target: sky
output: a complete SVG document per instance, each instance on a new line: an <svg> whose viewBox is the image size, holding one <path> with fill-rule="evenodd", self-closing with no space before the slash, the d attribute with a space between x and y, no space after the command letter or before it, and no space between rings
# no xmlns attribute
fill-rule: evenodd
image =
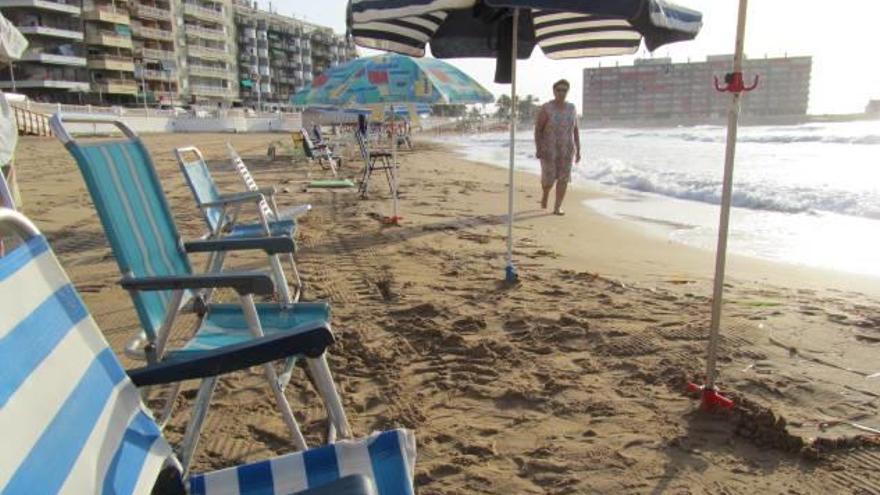
<svg viewBox="0 0 880 495"><path fill-rule="evenodd" d="M880 63L875 48L877 41L868 34L876 31L876 23L880 16L880 3L872 0L837 0L831 4L814 0L752 0L749 4L745 46L746 55L754 58L809 55L813 56L809 113L813 114L862 112L870 98L880 99ZM679 4L703 12L703 28L695 40L664 46L650 54L643 47L636 56L671 57L674 61L703 60L706 55L733 53L738 0L675 0ZM635 56L560 60L549 60L537 46L530 59L518 62L518 95L532 94L542 102L551 98L551 84L562 77L568 79L572 85L569 98L581 111L582 73L584 68L601 65L630 64ZM346 0L274 0L270 7L277 12L331 27L340 34L345 31ZM493 84L494 63L484 59L447 59L497 95L509 93L509 85ZM369 55L377 52L360 48L360 54ZM267 0L259 0L262 7L269 8Z"/></svg>

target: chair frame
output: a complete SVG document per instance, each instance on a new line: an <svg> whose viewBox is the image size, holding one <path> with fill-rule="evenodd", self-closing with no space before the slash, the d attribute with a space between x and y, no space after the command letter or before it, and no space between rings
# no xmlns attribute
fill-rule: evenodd
<svg viewBox="0 0 880 495"><path fill-rule="evenodd" d="M393 192L393 175L396 171L396 167L392 160L392 153L384 151L371 152L367 141L368 137L362 134L359 130L354 130L355 138L358 144L364 164L361 180L359 186L359 192L364 200L368 195L369 180L373 172L381 170L385 174L389 187L389 191Z"/></svg>
<svg viewBox="0 0 880 495"><path fill-rule="evenodd" d="M215 273L133 278L130 272L124 274L120 285L129 292L171 290L172 295L160 328L154 333L144 328L126 347L126 355L147 361L148 365L157 366L162 364L171 330L178 315L193 302L199 316L196 323L187 335L194 336L207 315L206 304L191 291L229 287L236 290L248 328L255 339L262 338L264 334L253 296L272 294L275 289L271 278L259 273ZM334 441L337 433L344 438L351 438L351 430L326 360L326 353L321 351L320 355L306 355L308 368L318 393L325 405L329 421L328 442ZM76 122L114 125L132 142L141 149L148 160L152 178L159 187L166 209L170 211L149 153L136 133L117 117L89 114L54 114L49 121L55 135L66 147L77 146L76 142L65 127L63 122ZM292 251L293 240L284 236L258 239L208 240L180 242L183 253L226 251L242 249L260 249L270 254ZM191 419L187 426L182 445L180 458L186 472L198 443L201 429L216 383L216 377L203 379L198 391ZM279 376L271 363L264 363L263 367L265 376L270 385L277 405L290 432L293 446L304 451L307 445L284 392L291 378L289 372ZM175 400L180 391L180 383L176 383L170 392L158 422L164 428L172 412ZM256 289L246 286L258 276L263 277L262 285ZM119 250L114 241L110 239L115 252ZM291 371L293 366L289 358L287 363ZM104 223L103 213L98 211Z"/></svg>
<svg viewBox="0 0 880 495"><path fill-rule="evenodd" d="M204 203L200 202L195 185L186 167L193 162L187 162L185 157L188 153L195 155L199 163L207 170L207 163L201 151L193 145L174 149L174 155L209 230L202 239L222 239L225 233L235 226L243 205L254 204L265 237L271 237L271 221L280 219L275 198L276 188L260 188L250 179L254 187L244 192L221 195L214 201ZM304 286L296 264L294 253L287 253L285 257L293 274L295 291L291 295L279 255L270 255L269 260L275 280L279 298L283 302L294 302L300 299ZM221 271L225 259L225 252L210 253L206 271L210 272ZM219 222L213 226L209 213L213 209L220 209ZM311 210L311 205L303 205L303 213Z"/></svg>

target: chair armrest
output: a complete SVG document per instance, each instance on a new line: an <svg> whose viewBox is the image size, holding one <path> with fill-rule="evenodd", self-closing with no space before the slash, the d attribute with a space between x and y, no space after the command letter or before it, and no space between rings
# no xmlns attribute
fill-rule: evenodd
<svg viewBox="0 0 880 495"><path fill-rule="evenodd" d="M224 206L231 204L235 204L258 201L265 198L265 195L259 191L245 191L247 192L234 193L220 196L216 200L202 203L200 205L201 208Z"/></svg>
<svg viewBox="0 0 880 495"><path fill-rule="evenodd" d="M309 323L285 333L257 338L247 342L197 354L195 357L178 361L171 361L129 370L127 374L137 387L178 382L185 380L205 378L224 374L262 364L284 359L291 356L302 355L313 357L320 356L334 341L333 335L326 323Z"/></svg>
<svg viewBox="0 0 880 495"><path fill-rule="evenodd" d="M246 250L262 250L269 254L287 253L291 253L295 252L295 242L289 237L284 236L272 237L200 240L185 242L183 247L187 253L204 252L229 251Z"/></svg>
<svg viewBox="0 0 880 495"><path fill-rule="evenodd" d="M218 273L178 276L140 277L141 278L123 277L120 282L121 286L127 290L150 291L195 289L228 287L233 289L241 295L251 294L264 295L272 295L275 289L273 281L268 275L252 272L245 272L233 273L227 272L225 273Z"/></svg>

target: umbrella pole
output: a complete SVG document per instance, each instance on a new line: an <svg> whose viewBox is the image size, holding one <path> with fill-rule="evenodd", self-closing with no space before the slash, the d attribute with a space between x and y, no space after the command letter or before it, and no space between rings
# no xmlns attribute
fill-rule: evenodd
<svg viewBox="0 0 880 495"><path fill-rule="evenodd" d="M754 88L744 88L742 82L742 65L747 5L747 0L740 0L733 68L733 73L728 78L728 85L719 91L726 91L732 94L728 115L728 123L722 191L718 240L717 244L710 332L707 353L705 386L699 387L691 384L690 388L696 388L702 391L702 405L705 410L726 409L733 407L733 402L720 394L715 387L715 383L717 375L716 362L723 298L723 291L731 200L735 151L736 146L741 93Z"/></svg>
<svg viewBox="0 0 880 495"><path fill-rule="evenodd" d="M395 225L399 225L400 220L402 219L399 214L398 181L397 144L397 138L395 126L396 120L396 112L393 104L391 104L391 127L390 131L392 143L392 166L391 170L392 178L392 208L393 206L392 216L386 221L389 223Z"/></svg>
<svg viewBox="0 0 880 495"><path fill-rule="evenodd" d="M509 167L508 188L508 214L507 237L507 264L505 270L505 280L509 283L517 282L518 277L517 272L513 262L512 252L513 246L514 189L515 149L516 119L517 114L516 95L516 73L517 55L518 25L519 9L514 9L513 14L511 67L511 100L510 123Z"/></svg>

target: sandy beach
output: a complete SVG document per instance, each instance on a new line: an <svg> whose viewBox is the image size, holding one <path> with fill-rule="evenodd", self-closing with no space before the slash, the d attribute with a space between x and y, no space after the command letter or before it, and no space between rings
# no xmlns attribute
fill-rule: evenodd
<svg viewBox="0 0 880 495"><path fill-rule="evenodd" d="M172 155L174 146L199 145L225 192L243 188L228 164L224 143L230 141L245 159L260 185L278 185L280 207L310 202L314 210L301 220L297 259L307 286L304 299L330 301L337 340L328 357L356 435L400 425L415 430L418 448L415 481L420 494L711 493L880 493L880 453L873 438L845 423L820 430L821 422L844 420L880 429L877 351L880 344L880 284L876 279L737 257L730 258L719 361L719 387L738 402L732 414L705 415L684 391L687 381L701 381L709 322L714 253L678 244L630 223L613 220L579 206L598 191L571 190L564 218L540 209L538 177L518 174L514 249L522 283L510 288L503 284L507 173L502 169L465 160L454 153L455 136L416 141L416 151L401 153L402 226L382 225L381 216L390 214L387 185L376 175L369 200L360 200L354 191L302 190L305 180L327 176L318 166L280 156L269 162L265 152L271 143L290 139L280 134L166 134L145 136L184 239L198 238L206 230ZM117 354L139 326L127 294L116 285L120 274L73 159L56 139L24 137L16 153L24 211L46 235ZM222 378L195 460L194 470L217 468L291 451L284 427L258 369ZM310 442L320 442L322 411L301 370L298 385L288 394ZM180 441L196 383L182 396L167 432L172 442ZM245 256L232 258L232 266L262 269L262 259ZM352 155L341 173L356 178L363 163Z"/></svg>

